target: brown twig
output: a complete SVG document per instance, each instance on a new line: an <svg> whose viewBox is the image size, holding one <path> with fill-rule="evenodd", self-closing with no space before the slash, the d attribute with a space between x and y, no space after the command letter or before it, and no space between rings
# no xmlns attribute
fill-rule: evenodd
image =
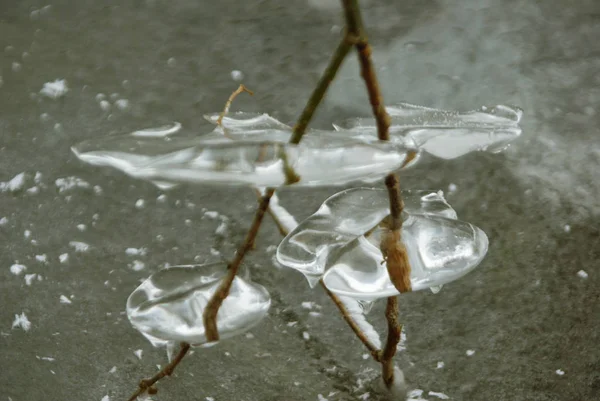
<svg viewBox="0 0 600 401"><path fill-rule="evenodd" d="M305 107L293 129L292 137L289 143L298 144L301 140L312 117L317 107L318 107L346 56L352 47L353 42L349 40L348 35L344 35L337 48L329 64L325 70L316 87L313 91Z"/></svg>
<svg viewBox="0 0 600 401"><path fill-rule="evenodd" d="M234 259L229 265L227 274L207 304L203 313L203 322L205 327L207 342L219 341L219 336L216 321L217 314L221 305L229 293L232 284L243 259L248 251L253 247L254 241L266 212L269 206L269 202L275 191L275 190L269 187L261 198L259 206L255 214L253 221L242 246L238 249Z"/></svg>
<svg viewBox="0 0 600 401"><path fill-rule="evenodd" d="M152 386L165 376L171 376L173 372L178 365L182 360L190 348L190 344L182 342L180 346L180 350L174 359L157 373L152 377L147 379L143 379L140 381L138 390L127 400L130 401L134 401L142 394L147 391L154 393L158 390Z"/></svg>
<svg viewBox="0 0 600 401"><path fill-rule="evenodd" d="M222 126L222 121L224 117L229 111L231 105L234 99L240 94L244 92L248 93L252 96L253 96L253 92L245 87L242 83L240 85L237 90L236 90L231 94L226 103L224 109L217 120L217 124L218 126Z"/></svg>
<svg viewBox="0 0 600 401"><path fill-rule="evenodd" d="M379 362L382 351L375 346L367 337L354 320L350 315L348 311L340 299L333 293L328 289L322 280L320 280L320 283L327 294L332 300L339 310L347 324L348 324L358 338L365 346L370 352L374 359Z"/></svg>
<svg viewBox="0 0 600 401"><path fill-rule="evenodd" d="M379 140L389 140L389 131L390 119L385 109L383 99L371 58L371 50L363 24L359 7L358 0L342 0L348 33L355 38L355 44L361 69L361 73L367 88L369 99L376 122ZM388 231L382 241L382 250L392 282L400 292L410 291L410 265L406 254L406 250L401 242L402 212L404 205L401 197L398 177L394 174L389 174L385 180L390 203L390 218ZM393 358L399 341L402 328L398 321L399 308L397 297L389 297L387 301L386 316L388 323L388 334L386 344L381 355L382 373L384 381L389 388L394 380Z"/></svg>

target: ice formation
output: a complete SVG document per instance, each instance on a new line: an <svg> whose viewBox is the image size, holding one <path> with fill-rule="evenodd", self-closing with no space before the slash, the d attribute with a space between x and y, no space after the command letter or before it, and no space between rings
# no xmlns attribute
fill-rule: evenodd
<svg viewBox="0 0 600 401"><path fill-rule="evenodd" d="M110 166L120 170L133 177L150 181L165 190L179 183L242 184L269 187L277 187L292 183L294 175L300 177L294 186L340 185L356 181L374 181L401 167L406 159L406 152L391 143L383 142L366 143L353 140L342 134L334 133L295 145L284 142L278 134L271 136L271 132L288 132L266 129L263 121L243 129L243 135L250 137L234 141L226 135L236 131L224 122L225 134L222 127L217 127L212 133L202 136L169 135L175 131L174 126L163 128L164 135L154 129L155 136L139 135L139 131L131 134L90 140L73 147L74 153L83 161L93 165Z"/></svg>
<svg viewBox="0 0 600 401"><path fill-rule="evenodd" d="M453 159L473 151L482 150L496 153L507 147L509 143L519 137L522 131L519 125L523 112L520 108L503 105L498 105L490 108L483 107L476 111L460 112L429 108L403 103L396 106L385 107L391 118L390 135L390 141L409 147L419 149L443 159ZM355 118L341 123L333 124L337 130L349 130L358 133L376 135L376 124L373 118Z"/></svg>
<svg viewBox="0 0 600 401"><path fill-rule="evenodd" d="M59 98L63 96L68 92L68 88L66 80L62 79L57 79L56 81L44 83L43 87L40 91L40 94L50 98L55 99Z"/></svg>
<svg viewBox="0 0 600 401"><path fill-rule="evenodd" d="M132 325L138 330L155 346L166 346L170 350L176 343L184 341L196 346L207 345L203 316L204 308L226 275L227 267L225 263L219 262L210 264L175 266L163 269L149 277L129 297L127 303L127 315ZM234 279L229 296L224 300L217 317L217 326L221 340L225 339L248 330L260 322L266 315L269 309L271 300L266 288L252 282L249 278L238 275Z"/></svg>
<svg viewBox="0 0 600 401"><path fill-rule="evenodd" d="M388 275L379 246L379 241L382 231L378 224L389 214L389 202L386 190L370 188L352 188L338 193L327 199L318 211L303 222L282 241L277 250L277 259L282 265L296 269L305 275L312 286L322 278L326 286L334 293L367 301L398 294ZM439 286L457 279L470 271L479 264L487 252L488 240L484 232L471 224L458 220L455 212L445 200L440 192L422 191L403 191L402 195L405 203L402 239L406 246L411 267L411 282L413 291Z"/></svg>

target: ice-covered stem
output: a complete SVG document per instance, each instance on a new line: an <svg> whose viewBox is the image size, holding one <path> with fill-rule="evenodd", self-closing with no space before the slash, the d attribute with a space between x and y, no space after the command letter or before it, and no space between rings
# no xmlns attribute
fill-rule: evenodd
<svg viewBox="0 0 600 401"><path fill-rule="evenodd" d="M132 394L128 401L134 401L141 395L146 392L153 394L157 392L157 389L153 385L161 379L167 376L171 376L173 372L177 366L182 360L189 350L190 348L190 344L182 342L180 346L180 350L174 359L157 373L152 377L147 379L143 379L140 381L138 390Z"/></svg>
<svg viewBox="0 0 600 401"><path fill-rule="evenodd" d="M235 98L240 94L244 92L245 92L253 96L253 92L247 88L242 84L240 84L237 90L236 90L231 94L226 103L224 109L219 116L217 120L217 124L218 126L222 126L222 121L225 115L228 113L232 103Z"/></svg>
<svg viewBox="0 0 600 401"><path fill-rule="evenodd" d="M382 354L382 351L375 346L367 337L366 335L352 318L341 300L333 293L328 289L322 280L320 280L320 283L327 294L332 300L340 312L342 316L346 322L350 327L358 338L365 346L369 351L374 359L379 362Z"/></svg>
<svg viewBox="0 0 600 401"><path fill-rule="evenodd" d="M208 342L219 341L219 334L217 329L216 320L217 314L223 302L228 295L233 281L244 258L247 252L253 247L254 241L269 205L270 200L276 190L269 188L264 193L261 199L250 228L243 243L237 251L234 259L228 266L228 270L227 274L207 304L203 313L203 321L206 332L206 338Z"/></svg>
<svg viewBox="0 0 600 401"><path fill-rule="evenodd" d="M334 53L330 62L312 93L293 130L293 135L289 143L298 144L304 134L309 123L312 118L315 111L322 100L330 84L333 80L343 61L352 47L353 43L346 34L342 39Z"/></svg>
<svg viewBox="0 0 600 401"><path fill-rule="evenodd" d="M379 140L389 140L389 132L390 118L386 111L373 64L371 58L371 50L363 24L359 7L358 0L342 0L347 28L347 34L355 38L355 43L361 70L361 75L365 82L370 102L377 126ZM388 224L389 230L382 240L382 252L386 261L387 269L393 284L401 292L410 291L410 266L405 249L401 242L402 212L404 206L401 197L398 177L394 174L389 174L385 180L390 202L390 218ZM399 308L396 296L387 298L386 317L388 324L388 334L386 344L380 358L383 379L387 387L391 388L394 381L394 373L393 358L399 341L402 328L398 321Z"/></svg>

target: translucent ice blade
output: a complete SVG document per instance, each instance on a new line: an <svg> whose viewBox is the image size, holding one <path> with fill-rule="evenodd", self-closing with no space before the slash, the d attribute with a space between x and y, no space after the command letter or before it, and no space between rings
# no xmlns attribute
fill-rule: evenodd
<svg viewBox="0 0 600 401"><path fill-rule="evenodd" d="M519 124L523 112L519 108L500 105L491 108L483 107L479 110L466 112L450 111L429 108L402 103L400 105L386 108L391 118L390 132L392 141L421 149L437 157L448 159L456 158L472 151L483 150L491 152L497 152L503 150L510 142L519 137L522 131ZM337 129L347 129L367 135L375 135L376 129L375 121L370 118L357 118L333 125Z"/></svg>
<svg viewBox="0 0 600 401"><path fill-rule="evenodd" d="M186 342L196 346L207 344L202 316L205 306L220 284L227 271L227 266L224 262L204 265L174 266L160 271L152 275L131 294L127 302L127 314L131 324L155 345L167 345L173 342ZM221 340L249 330L266 316L271 302L269 293L261 286L241 277L236 277L233 282L229 296L224 300L217 316L217 326Z"/></svg>
<svg viewBox="0 0 600 401"><path fill-rule="evenodd" d="M406 152L384 142L368 144L335 137L329 142L322 142L317 138L310 142L298 145L269 141L234 141L213 133L206 136L141 136L131 134L91 140L72 147L74 153L83 161L91 164L114 167L133 177L148 180L164 188L180 183L199 183L233 185L246 184L257 186L276 187L286 185L288 181L285 172L286 163L301 179L295 186L341 185L356 181L374 181L399 168L406 158Z"/></svg>
<svg viewBox="0 0 600 401"><path fill-rule="evenodd" d="M442 285L460 278L475 268L482 260L488 250L488 239L483 231L468 223L434 215L414 215L407 217L402 228L402 238L406 247L411 267L411 281L413 292L432 287L435 292ZM367 238L362 235L339 251L337 260L331 261L331 266L323 277L324 284L334 293L359 299L375 299L399 294L390 280L379 247L382 229L377 229Z"/></svg>
<svg viewBox="0 0 600 401"><path fill-rule="evenodd" d="M312 283L323 274L332 256L342 247L373 228L390 213L387 190L371 188L354 188L339 192L326 200L315 214L306 219L283 240L277 250L277 261L283 265L296 269L305 275ZM434 215L451 218L456 218L456 213L445 200L441 191L437 192L421 190L417 191L402 191L402 195L405 205L405 214L417 214Z"/></svg>
<svg viewBox="0 0 600 401"><path fill-rule="evenodd" d="M221 122L222 126L227 130L236 131L255 131L271 129L284 130L292 129L287 125L266 114L241 112L233 112L225 115ZM218 120L220 117L220 113L212 113L204 115L204 118L208 121L216 125Z"/></svg>

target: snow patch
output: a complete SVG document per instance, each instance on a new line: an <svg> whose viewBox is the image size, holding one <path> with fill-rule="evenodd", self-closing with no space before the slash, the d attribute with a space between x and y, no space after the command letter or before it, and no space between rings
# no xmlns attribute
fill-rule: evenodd
<svg viewBox="0 0 600 401"><path fill-rule="evenodd" d="M28 268L26 266L21 264L15 263L10 268L11 273L15 275L19 275Z"/></svg>
<svg viewBox="0 0 600 401"><path fill-rule="evenodd" d="M40 91L40 94L53 99L57 99L65 95L69 91L66 80L62 79L57 79L56 81L50 82L45 83Z"/></svg>
<svg viewBox="0 0 600 401"><path fill-rule="evenodd" d="M15 318L12 324L12 329L19 328L19 327L25 331L29 331L31 327L31 323L28 319L24 312L20 314L22 315L15 315Z"/></svg>

